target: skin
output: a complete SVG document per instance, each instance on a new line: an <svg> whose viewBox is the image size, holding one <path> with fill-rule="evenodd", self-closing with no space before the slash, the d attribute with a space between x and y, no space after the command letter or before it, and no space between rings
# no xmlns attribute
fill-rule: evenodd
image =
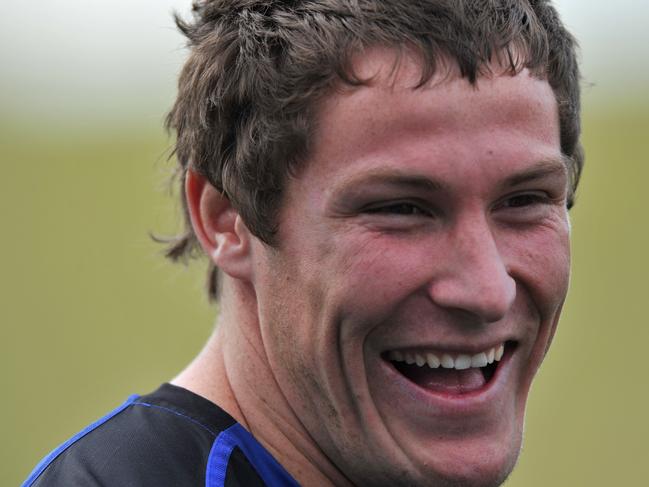
<svg viewBox="0 0 649 487"><path fill-rule="evenodd" d="M309 160L297 176L288 181L279 223L278 246L268 247L251 235L227 201L192 171L186 183L190 213L200 242L225 275L219 324L203 353L174 381L218 403L252 432L302 485L498 486L512 470L520 450L526 401L530 385L551 341L569 285L569 223L566 208L567 175L560 149L557 104L548 83L524 71L515 76L495 74L481 77L473 87L452 68L415 90L420 72L416 60L404 58L395 72L392 52L375 50L354 64L359 75L374 76L371 86L339 89L322 103ZM506 341L513 345L489 386L468 395L440 394L422 389L400 375L384 357L389 350L430 350L477 353Z"/></svg>

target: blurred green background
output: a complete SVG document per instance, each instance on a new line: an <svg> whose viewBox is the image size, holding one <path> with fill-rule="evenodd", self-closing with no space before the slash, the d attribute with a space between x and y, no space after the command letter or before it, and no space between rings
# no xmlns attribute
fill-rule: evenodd
<svg viewBox="0 0 649 487"><path fill-rule="evenodd" d="M173 164L167 161L170 141L161 128L164 115L173 101L176 77L184 56L183 41L172 25L170 10L189 11L189 1L175 0L6 2L0 22L0 208L2 239L0 245L1 406L0 485L19 485L41 457L81 428L122 402L131 392L146 393L173 376L195 355L210 332L215 310L208 305L203 292L203 266L200 262L187 268L166 263L148 233L173 234L179 227L180 213L166 183ZM566 0L557 3L566 21L582 43L584 74L584 142L588 161L573 218L573 276L569 299L554 345L532 391L528 411L525 447L518 466L507 487L649 485L649 369L644 358L649 338L647 313L649 268L649 235L645 184L649 179L649 68L649 37L644 29L649 21L647 2Z"/></svg>

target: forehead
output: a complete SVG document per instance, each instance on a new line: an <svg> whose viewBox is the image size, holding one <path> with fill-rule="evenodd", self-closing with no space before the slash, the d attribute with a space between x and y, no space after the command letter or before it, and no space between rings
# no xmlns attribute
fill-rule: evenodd
<svg viewBox="0 0 649 487"><path fill-rule="evenodd" d="M533 140L537 147L551 148L555 153L547 155L560 158L558 109L554 94L547 81L535 77L525 70L514 76L504 73L499 65L490 66L487 73L473 84L462 78L456 65L448 60L441 60L433 77L420 87L422 71L418 58L408 53L398 56L394 50L375 49L356 57L353 66L354 73L368 82L360 87L341 86L321 103L316 117L317 121L308 165L321 165L329 171L339 172L358 167L363 161L375 166L377 158L392 161L424 156L438 162L436 170L441 170L439 158L445 158L449 164L464 156L469 157L477 149L498 152L503 150L502 144L508 144L510 158L524 160L532 148L523 144L526 139ZM526 153L511 154L511 149Z"/></svg>

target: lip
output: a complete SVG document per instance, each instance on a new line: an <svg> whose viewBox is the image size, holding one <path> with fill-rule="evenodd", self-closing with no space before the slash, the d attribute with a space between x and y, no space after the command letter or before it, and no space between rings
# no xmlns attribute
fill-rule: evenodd
<svg viewBox="0 0 649 487"><path fill-rule="evenodd" d="M490 381L478 390L461 394L454 394L432 391L421 387L404 376L387 360L382 357L380 359L380 366L383 374L387 376L386 386L389 392L394 397L405 397L410 400L400 400L396 402L400 409L412 409L421 414L432 413L451 417L456 416L478 415L497 408L505 397L505 393L513 367L513 363L519 352L519 344L512 345L513 342L507 342L506 351ZM460 353L469 351L473 348L464 347L457 349ZM444 347L445 351L455 352L454 348ZM423 347L417 347L420 351Z"/></svg>

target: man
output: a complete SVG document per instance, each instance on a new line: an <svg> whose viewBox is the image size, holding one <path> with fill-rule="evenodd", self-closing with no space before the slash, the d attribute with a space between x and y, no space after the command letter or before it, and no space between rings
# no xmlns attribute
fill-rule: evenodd
<svg viewBox="0 0 649 487"><path fill-rule="evenodd" d="M113 485L500 486L515 464L521 444L525 404L530 384L552 340L569 283L569 214L583 161L579 144L579 79L574 42L547 1L331 0L297 2L232 0L195 2L193 23L178 22L190 41L191 53L180 78L178 98L168 120L175 130L188 232L172 244L168 255L177 260L200 248L211 258L209 293L221 303L217 327L202 352L178 377L149 396L135 397L56 451L38 467L26 485Z"/></svg>

